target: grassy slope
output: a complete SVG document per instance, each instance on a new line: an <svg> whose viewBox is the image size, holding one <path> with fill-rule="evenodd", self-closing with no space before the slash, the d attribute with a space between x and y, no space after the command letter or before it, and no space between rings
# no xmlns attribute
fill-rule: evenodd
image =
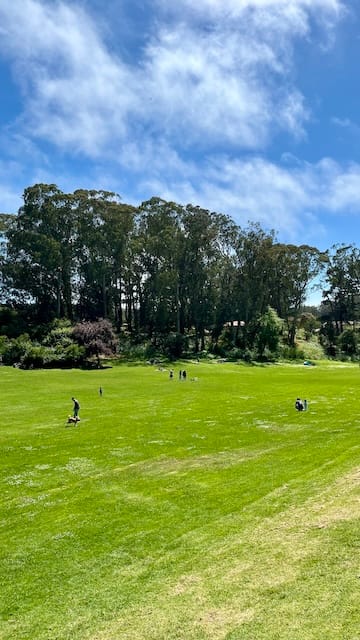
<svg viewBox="0 0 360 640"><path fill-rule="evenodd" d="M150 367L120 367L97 372L0 370L1 460L1 610L0 639L55 639L238 640L359 640L359 431L358 402L359 368L354 366L299 366L247 367L201 363L188 366L188 380L180 381ZM80 427L64 426L75 394L81 402ZM309 412L297 414L293 407L296 395L309 399ZM105 392L101 399L97 393L100 383Z"/></svg>

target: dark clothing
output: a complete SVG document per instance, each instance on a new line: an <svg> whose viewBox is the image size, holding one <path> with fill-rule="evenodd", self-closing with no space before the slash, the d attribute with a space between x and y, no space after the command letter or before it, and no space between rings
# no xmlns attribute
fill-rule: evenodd
<svg viewBox="0 0 360 640"><path fill-rule="evenodd" d="M75 419L78 415L80 409L80 405L77 399L73 398L72 399L74 404L73 409L73 413Z"/></svg>

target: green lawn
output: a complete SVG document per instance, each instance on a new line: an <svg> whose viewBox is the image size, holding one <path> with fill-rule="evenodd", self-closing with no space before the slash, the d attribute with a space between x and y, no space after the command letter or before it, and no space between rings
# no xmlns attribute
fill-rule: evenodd
<svg viewBox="0 0 360 640"><path fill-rule="evenodd" d="M359 561L360 469L359 366L319 363L316 367L292 366L247 367L234 364L187 363L188 380L179 382L176 366L174 379L150 366L121 366L98 371L26 371L0 367L1 463L1 544L0 639L5 640L360 640L360 565ZM65 425L73 394L79 399L81 423L76 427ZM309 410L299 414L293 407L297 395L308 398Z"/></svg>

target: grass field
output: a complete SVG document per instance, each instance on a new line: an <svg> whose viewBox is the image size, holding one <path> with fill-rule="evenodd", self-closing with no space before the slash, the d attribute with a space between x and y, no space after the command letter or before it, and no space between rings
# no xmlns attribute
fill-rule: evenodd
<svg viewBox="0 0 360 640"><path fill-rule="evenodd" d="M4 640L360 640L360 463L359 366L319 363L316 367L292 366L247 367L234 364L187 363L188 380L174 379L150 366L121 366L98 371L26 371L0 367L1 463L1 607L0 638ZM65 426L73 394L81 403L79 427ZM293 404L297 395L308 398L309 410L298 414Z"/></svg>

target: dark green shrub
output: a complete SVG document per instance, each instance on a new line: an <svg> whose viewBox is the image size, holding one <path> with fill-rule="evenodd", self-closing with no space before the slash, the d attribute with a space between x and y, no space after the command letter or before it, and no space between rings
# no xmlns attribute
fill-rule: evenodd
<svg viewBox="0 0 360 640"><path fill-rule="evenodd" d="M351 328L347 328L338 336L337 343L343 354L348 356L352 356L356 355L358 348L358 336L356 332Z"/></svg>
<svg viewBox="0 0 360 640"><path fill-rule="evenodd" d="M305 355L303 351L295 346L295 347L287 345L283 345L283 346L281 350L281 356L286 360L305 360Z"/></svg>
<svg viewBox="0 0 360 640"><path fill-rule="evenodd" d="M165 355L172 359L180 358L183 354L187 347L187 342L185 336L179 333L170 333L164 338L162 347Z"/></svg>
<svg viewBox="0 0 360 640"><path fill-rule="evenodd" d="M29 334L23 334L17 338L10 340L4 345L2 355L3 360L3 364L8 365L20 364L28 350L31 348L32 344L28 335Z"/></svg>

